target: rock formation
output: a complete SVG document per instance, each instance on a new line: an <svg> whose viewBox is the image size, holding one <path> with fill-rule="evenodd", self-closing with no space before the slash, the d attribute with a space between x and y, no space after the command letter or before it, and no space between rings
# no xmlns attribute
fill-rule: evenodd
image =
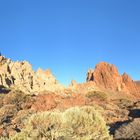
<svg viewBox="0 0 140 140"><path fill-rule="evenodd" d="M69 108L73 107L90 106L94 106L96 111L101 114L106 123L110 126L110 132L114 135L114 139L140 139L140 96L136 96L140 94L140 89L139 82L135 82L125 73L122 75L119 74L117 69L114 65L108 64L104 62L99 63L94 70L90 69L87 74L87 82L79 84L74 80L72 81L70 86L66 88L60 85L49 69L45 71L40 68L35 72L32 67L29 63L25 61L21 62L14 62L0 55L0 94L3 96L0 96L0 137L4 137L8 140L8 136L13 136L18 133L22 131L25 127L24 121L33 115L41 112L58 110L62 111ZM9 134L5 136L5 131ZM26 93L35 93L33 94L24 94Z"/></svg>
<svg viewBox="0 0 140 140"><path fill-rule="evenodd" d="M140 94L140 89L138 85L129 77L131 76L128 76L125 72L122 76L122 80L125 85L125 86L127 89L129 91L133 94L135 95Z"/></svg>
<svg viewBox="0 0 140 140"><path fill-rule="evenodd" d="M122 75L120 75L117 69L114 65L103 62L99 63L95 68L95 70L90 69L87 74L87 79L86 77L87 82L93 81L97 86L101 86L105 88L106 89L108 89L114 91L122 91L127 92L132 94L136 94L140 93L140 89L139 88L133 80L125 73Z"/></svg>
<svg viewBox="0 0 140 140"><path fill-rule="evenodd" d="M43 71L42 69L38 69L37 72L34 72L31 65L26 61L20 62L14 62L9 59L4 58L6 57L0 56L0 85L9 88L17 88L26 93L31 92L37 92L37 93L41 91L47 90L54 91L65 88L59 84L51 72L52 71L46 70L48 71Z"/></svg>
<svg viewBox="0 0 140 140"><path fill-rule="evenodd" d="M73 80L72 79L70 86L73 86L71 87L76 86L78 85L77 81Z"/></svg>

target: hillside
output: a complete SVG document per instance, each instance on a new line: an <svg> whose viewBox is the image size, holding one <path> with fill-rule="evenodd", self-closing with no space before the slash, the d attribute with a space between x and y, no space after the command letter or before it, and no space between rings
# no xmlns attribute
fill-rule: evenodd
<svg viewBox="0 0 140 140"><path fill-rule="evenodd" d="M47 139L66 140L70 139L77 140L89 140L93 139L103 140L116 139L139 139L140 127L136 125L139 121L140 115L140 87L138 83L134 81L125 72L122 76L118 71L114 65L104 62L98 63L94 70L90 68L87 73L86 82L80 84L73 80L69 87L65 87L57 81L55 77L50 70L45 70L39 69L35 72L32 68L31 64L26 61L20 62L15 62L0 55L0 137L3 138L19 140L26 139L42 140ZM97 133L94 127L96 127L99 126ZM107 126L110 126L109 131ZM92 114L95 117L91 117Z"/></svg>

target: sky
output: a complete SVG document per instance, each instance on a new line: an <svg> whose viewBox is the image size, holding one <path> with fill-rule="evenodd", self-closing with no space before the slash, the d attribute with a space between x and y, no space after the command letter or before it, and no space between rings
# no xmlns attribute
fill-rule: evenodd
<svg viewBox="0 0 140 140"><path fill-rule="evenodd" d="M102 61L114 64L118 67L120 73L126 72L135 80L140 79L140 0L0 0L0 50L3 55L15 61L20 60L18 61L28 60L32 65L34 70L37 70L40 66L43 70L50 68L60 83L67 85L74 79L78 82L84 82L86 78L86 73L89 68L94 68L96 64Z"/></svg>

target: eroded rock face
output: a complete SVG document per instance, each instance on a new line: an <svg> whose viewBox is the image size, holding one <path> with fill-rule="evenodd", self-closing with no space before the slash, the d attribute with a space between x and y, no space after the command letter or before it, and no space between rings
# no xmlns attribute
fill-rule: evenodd
<svg viewBox="0 0 140 140"><path fill-rule="evenodd" d="M90 69L87 74L87 79L86 77L87 82L93 81L97 86L101 86L107 89L115 91L122 91L134 94L138 94L140 93L140 89L139 88L131 78L125 73L122 75L120 75L117 69L114 65L103 62L99 63L96 67L95 70L92 70Z"/></svg>
<svg viewBox="0 0 140 140"><path fill-rule="evenodd" d="M72 80L70 86L73 86L71 87L76 86L79 84L74 80Z"/></svg>
<svg viewBox="0 0 140 140"><path fill-rule="evenodd" d="M122 80L125 85L125 86L129 92L130 90L131 92L131 93L135 95L140 94L140 89L138 85L125 73L122 75Z"/></svg>
<svg viewBox="0 0 140 140"><path fill-rule="evenodd" d="M27 61L19 62L14 62L9 59L4 58L6 57L0 56L0 85L1 85L5 87L12 88L10 87L15 87L27 93L28 92L38 92L46 90L56 91L55 90L63 89L63 86L60 85L55 78L51 72L52 71L46 70L48 71L43 71L42 69L38 69L38 71L36 72L33 71L32 67Z"/></svg>
<svg viewBox="0 0 140 140"><path fill-rule="evenodd" d="M121 78L121 77L118 72L117 68L113 65L108 64L104 62L100 62L102 63L99 63L96 67L94 71L92 70L89 71L87 75L87 81L94 81L97 85L102 86L106 88L116 90L120 90L121 86L121 84L120 84L122 79Z"/></svg>

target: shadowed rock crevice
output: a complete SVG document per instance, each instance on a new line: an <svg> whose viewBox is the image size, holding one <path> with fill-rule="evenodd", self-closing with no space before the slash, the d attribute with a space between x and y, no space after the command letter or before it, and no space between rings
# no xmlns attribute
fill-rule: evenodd
<svg viewBox="0 0 140 140"><path fill-rule="evenodd" d="M6 94L10 92L12 90L8 89L2 85L0 85L0 94Z"/></svg>
<svg viewBox="0 0 140 140"><path fill-rule="evenodd" d="M140 118L140 109L131 109L133 110L128 110L130 111L129 116L133 118Z"/></svg>
<svg viewBox="0 0 140 140"><path fill-rule="evenodd" d="M140 118L139 118L132 120L132 121L125 124L123 124L115 131L114 138L116 140L122 139L123 140L123 139L134 140L139 140L140 138Z"/></svg>
<svg viewBox="0 0 140 140"><path fill-rule="evenodd" d="M126 121L122 121L124 122L120 121L109 125L110 129L109 130L111 135L114 135L116 130L120 128L122 125L126 125L130 123L131 121L132 120L128 120Z"/></svg>
<svg viewBox="0 0 140 140"><path fill-rule="evenodd" d="M113 135L114 135L114 140L139 140L140 138L140 109L132 109L128 111L130 112L128 116L129 120L117 122L112 124L110 124L110 134Z"/></svg>

